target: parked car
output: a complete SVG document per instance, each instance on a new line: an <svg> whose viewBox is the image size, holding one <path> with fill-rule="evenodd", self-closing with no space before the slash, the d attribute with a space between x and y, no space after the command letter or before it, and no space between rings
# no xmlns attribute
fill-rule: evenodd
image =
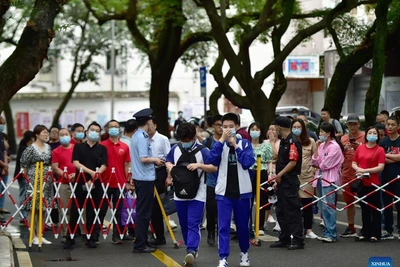
<svg viewBox="0 0 400 267"><path fill-rule="evenodd" d="M276 110L276 114L282 115L283 114L291 114L293 109L298 109L300 115L304 115L309 118L312 118L319 122L321 119L321 118L320 114L315 112L304 106L284 106L282 107L277 107Z"/></svg>

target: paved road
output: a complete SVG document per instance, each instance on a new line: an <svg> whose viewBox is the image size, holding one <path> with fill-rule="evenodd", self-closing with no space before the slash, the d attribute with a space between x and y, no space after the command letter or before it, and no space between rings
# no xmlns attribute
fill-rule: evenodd
<svg viewBox="0 0 400 267"><path fill-rule="evenodd" d="M400 266L400 255L399 250L400 240L381 241L377 243L363 242L356 242L352 239L346 239L340 238L338 242L331 244L326 244L316 240L306 240L306 246L304 250L292 251L285 249L272 249L268 247L278 235L270 230L260 239L271 241L263 241L261 247L251 247L249 253L252 266L271 266L275 267L302 266L321 266L325 267L352 266L359 267L368 266L368 259L373 256L390 256L393 260L393 266ZM63 250L60 239L56 240L50 230L43 235L54 243L50 245L44 245L43 252L37 252L36 247L29 253L34 267L44 266L55 267L80 267L95 266L99 267L114 266L144 266L148 267L167 266L181 266L187 250L183 247L175 250L173 244L167 233L167 244L161 247L156 254L132 254L133 242L126 242L121 245L112 245L110 236L101 242L97 249L87 249L79 238L75 250ZM218 266L217 246L211 247L207 245L205 237L201 242L199 252L200 256L196 261L195 266ZM8 229L16 234L20 233L21 238L26 245L28 238L28 230L23 226L18 226L18 220L14 220ZM231 255L228 261L230 266L239 266L239 251L237 242L231 241ZM338 223L337 228L339 234L345 230L345 213L338 213ZM314 227L315 234L322 235L322 229L318 226L319 220L316 216ZM6 208L12 211L16 211L7 198ZM14 197L17 193L17 189L15 185L9 190ZM178 240L182 239L179 229L174 231ZM358 213L356 224L360 225L360 210L356 209ZM202 230L202 235L206 237L206 232ZM269 225L269 229L272 229L273 225ZM177 222L176 215L174 218Z"/></svg>

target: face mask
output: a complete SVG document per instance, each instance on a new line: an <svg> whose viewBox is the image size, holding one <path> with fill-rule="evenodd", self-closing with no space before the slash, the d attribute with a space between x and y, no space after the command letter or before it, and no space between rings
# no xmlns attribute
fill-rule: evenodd
<svg viewBox="0 0 400 267"><path fill-rule="evenodd" d="M379 138L375 135L367 135L367 138L366 138L368 142L376 142L378 139Z"/></svg>
<svg viewBox="0 0 400 267"><path fill-rule="evenodd" d="M260 131L250 131L250 134L251 138L256 139L260 137Z"/></svg>
<svg viewBox="0 0 400 267"><path fill-rule="evenodd" d="M88 135L89 140L94 142L98 141L99 137L99 133L98 133L95 131L90 131L89 130Z"/></svg>
<svg viewBox="0 0 400 267"><path fill-rule="evenodd" d="M117 128L110 128L108 131L109 135L114 137L119 135L119 129Z"/></svg>
<svg viewBox="0 0 400 267"><path fill-rule="evenodd" d="M191 142L181 142L181 144L184 149L188 149L189 148L193 145L193 141Z"/></svg>
<svg viewBox="0 0 400 267"><path fill-rule="evenodd" d="M84 133L82 132L78 132L75 134L75 138L79 140L82 140L84 137Z"/></svg>
<svg viewBox="0 0 400 267"><path fill-rule="evenodd" d="M319 139L323 142L325 142L327 138L325 136L321 135L320 134Z"/></svg>
<svg viewBox="0 0 400 267"><path fill-rule="evenodd" d="M5 125L4 124L0 124L0 132L3 132L5 128Z"/></svg>
<svg viewBox="0 0 400 267"><path fill-rule="evenodd" d="M183 115L182 113L181 113L178 114L181 119Z"/></svg>
<svg viewBox="0 0 400 267"><path fill-rule="evenodd" d="M62 145L66 145L70 143L71 137L69 136L64 136L60 137L60 142Z"/></svg>
<svg viewBox="0 0 400 267"><path fill-rule="evenodd" d="M292 131L292 133L296 136L300 136L302 132L302 130L297 128L293 128Z"/></svg>
<svg viewBox="0 0 400 267"><path fill-rule="evenodd" d="M231 128L231 137L234 137L236 134L236 129L235 128Z"/></svg>

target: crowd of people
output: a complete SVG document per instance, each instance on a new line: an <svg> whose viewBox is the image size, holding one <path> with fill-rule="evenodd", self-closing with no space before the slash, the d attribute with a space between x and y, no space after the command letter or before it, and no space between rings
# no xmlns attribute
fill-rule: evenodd
<svg viewBox="0 0 400 267"><path fill-rule="evenodd" d="M259 210L259 232L262 236L268 229L268 223L275 223L273 230L279 231L279 240L271 244L271 248L303 249L305 245L304 239L317 239L326 243L337 242L336 217L337 194L331 192L343 185L342 196L346 206L348 227L339 237L354 237L356 241L376 241L394 238L393 209L390 205L395 197L400 195L399 182L395 181L400 173L400 161L399 114L390 115L383 110L376 118L376 124L361 132L361 119L355 115L348 116L346 121L347 133L340 121L331 118L329 109L325 108L321 111L322 121L317 134L307 129L307 117L294 112L293 116L277 116L266 130L257 122L252 123L246 130L240 126L240 115L232 113L206 118L202 127L197 121L186 122L181 113L175 124L174 133L180 141L171 147L169 139L157 131L157 121L150 108L134 113L134 118L126 122L123 134L118 120L108 121L103 134L101 125L93 121L87 128L77 122L68 129L53 126L48 130L44 125L36 125L32 131L26 131L19 145L15 176L21 167L33 185L36 162L44 162L43 176L50 167L60 185L59 198L55 207L62 211L69 202L68 216L69 228L63 223L61 233L64 238L64 249L74 248L77 233L83 233L87 248L96 248L108 208L115 209L116 224L113 220L112 240L113 244L121 244L125 240L134 240L133 253L150 253L166 243L164 224L160 206L154 196L154 187L161 195L169 185L175 188L174 198L180 227L186 248L185 264L192 265L198 256L200 230L206 221L207 243L212 246L218 241L219 267L227 267L233 225L240 249L240 266L250 266L248 250L254 242L253 204L256 191L256 169L261 168L261 183L275 190L277 200L268 205L270 197L262 191L260 195L260 205L266 208ZM136 193L136 209L135 228L129 227L126 232L121 222L120 187ZM23 205L22 217L29 218L32 207L31 185L20 175L19 205ZM321 237L313 233L313 201L316 196L325 196L319 203L324 230ZM0 164L3 182L8 169L7 142L0 138ZM362 229L357 233L354 224L356 209L352 203L356 200L355 196L366 198L359 203L361 207ZM42 192L47 203L51 203L54 196L53 179L47 179ZM102 183L107 185L106 192L110 203L102 201L103 191ZM151 221L155 234L148 240L147 231ZM84 204L89 190L95 205ZM75 184L75 196L77 201L71 201L71 184ZM378 186L391 182L385 189L388 193L376 190ZM8 212L0 203L1 217ZM276 209L276 222L271 213L271 207ZM1 117L0 133L4 127L5 121ZM261 166L256 163L258 154L261 158ZM32 244L39 244L36 234ZM43 237L42 242L48 244L52 243ZM394 204L399 211L400 201ZM385 207L383 214L378 210Z"/></svg>

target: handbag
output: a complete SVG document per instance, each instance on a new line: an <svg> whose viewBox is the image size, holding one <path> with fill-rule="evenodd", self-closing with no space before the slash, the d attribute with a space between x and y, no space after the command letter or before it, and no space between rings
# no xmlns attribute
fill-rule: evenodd
<svg viewBox="0 0 400 267"><path fill-rule="evenodd" d="M364 186L362 180L362 178L360 178L354 181L350 184L350 189L353 193L357 193L357 194L361 192ZM369 163L368 168L370 167L373 159L379 147L377 147L374 152L373 156L371 158Z"/></svg>
<svg viewBox="0 0 400 267"><path fill-rule="evenodd" d="M176 207L174 197L174 190L171 188L167 188L167 190L160 196L163 206L165 212L167 216L172 214L175 213L176 213Z"/></svg>
<svg viewBox="0 0 400 267"><path fill-rule="evenodd" d="M120 206L121 204L120 222L121 226L125 226L126 224L131 225L134 221L135 223L136 215L136 198L135 194L128 190L129 191L126 191L124 195L124 199L121 199L121 201Z"/></svg>

